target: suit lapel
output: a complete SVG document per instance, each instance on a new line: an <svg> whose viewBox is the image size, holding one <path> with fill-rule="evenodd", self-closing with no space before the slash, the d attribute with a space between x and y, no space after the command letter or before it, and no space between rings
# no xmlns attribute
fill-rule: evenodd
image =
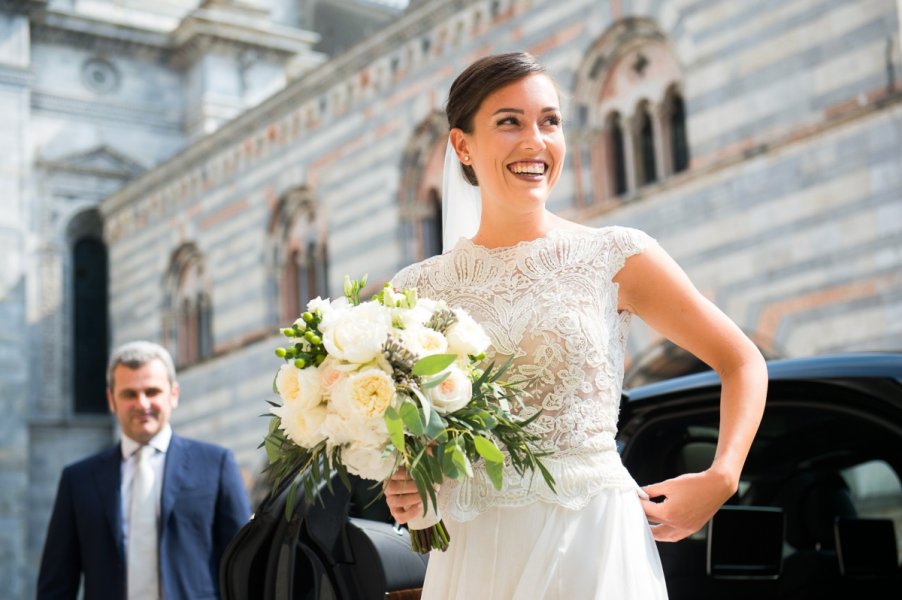
<svg viewBox="0 0 902 600"><path fill-rule="evenodd" d="M174 506L179 493L185 482L186 477L190 470L189 466L191 458L184 440L174 434L166 454L161 499L161 526L164 530Z"/></svg>
<svg viewBox="0 0 902 600"><path fill-rule="evenodd" d="M97 491L100 497L102 511L106 517L107 525L121 556L124 556L122 533L121 500L121 451L120 446L116 445L104 452L100 457L98 467L94 472L94 477Z"/></svg>

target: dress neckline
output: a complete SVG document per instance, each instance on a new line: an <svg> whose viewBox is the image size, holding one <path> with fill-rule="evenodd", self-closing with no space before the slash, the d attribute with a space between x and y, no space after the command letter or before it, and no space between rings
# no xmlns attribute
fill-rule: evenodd
<svg viewBox="0 0 902 600"><path fill-rule="evenodd" d="M542 243L551 241L567 232L578 233L580 230L572 230L560 227L551 229L544 235L530 240L523 240L511 245L491 248L481 245L466 237L460 237L455 247L467 247L480 252L491 255L496 255L519 251L524 248L528 248L541 245Z"/></svg>

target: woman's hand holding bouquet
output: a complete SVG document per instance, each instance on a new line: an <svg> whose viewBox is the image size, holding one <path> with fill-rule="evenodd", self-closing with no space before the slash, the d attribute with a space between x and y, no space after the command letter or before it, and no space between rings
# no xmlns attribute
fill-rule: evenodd
<svg viewBox="0 0 902 600"><path fill-rule="evenodd" d="M523 421L511 415L510 404L519 401L519 389L500 380L507 366L479 368L491 343L486 333L464 310L448 308L443 302L418 297L415 289L396 291L388 285L370 301L360 302L360 292L367 280L352 281L345 277L345 297L332 301L316 298L308 303L306 312L291 326L282 330L289 343L275 351L285 361L275 377L274 388L283 404L273 404L271 426L263 443L269 459L268 471L275 486L294 474L286 511L293 512L298 488L311 501L323 484L329 486L335 473L349 486L347 472L378 482L386 482L396 470L403 468L415 485L427 515L409 522L413 551L445 550L449 541L447 530L437 516L436 489L445 478L460 479L473 476L472 464L481 459L494 486L501 488L505 459L519 473L538 470L552 490L554 482L533 446L538 437L525 429L539 414Z"/></svg>

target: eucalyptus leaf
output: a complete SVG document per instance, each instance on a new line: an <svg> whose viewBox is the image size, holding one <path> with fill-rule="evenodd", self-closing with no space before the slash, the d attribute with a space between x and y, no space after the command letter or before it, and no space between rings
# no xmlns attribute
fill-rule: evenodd
<svg viewBox="0 0 902 600"><path fill-rule="evenodd" d="M414 365L412 371L415 376L426 376L435 375L444 370L454 362L458 357L454 354L435 354L419 359Z"/></svg>
<svg viewBox="0 0 902 600"><path fill-rule="evenodd" d="M465 452L459 446L455 445L451 446L452 452L452 458L454 465L468 477L472 477L473 475L471 464Z"/></svg>
<svg viewBox="0 0 902 600"><path fill-rule="evenodd" d="M272 441L270 437L267 437L264 442L265 449L267 456L269 464L276 463L279 459L281 455L280 449L280 445L273 441Z"/></svg>
<svg viewBox="0 0 902 600"><path fill-rule="evenodd" d="M413 401L408 399L403 402L400 408L400 416L404 424L409 432L415 435L422 435L425 431L423 420L421 417L421 413L417 406Z"/></svg>
<svg viewBox="0 0 902 600"><path fill-rule="evenodd" d="M429 414L428 421L425 430L425 434L429 440L439 439L445 432L445 428L447 427L447 423L436 410L432 410Z"/></svg>
<svg viewBox="0 0 902 600"><path fill-rule="evenodd" d="M461 475L459 470L453 460L455 446L452 444L445 447L444 451L441 458L442 462L442 468L446 477L453 479L460 479Z"/></svg>
<svg viewBox="0 0 902 600"><path fill-rule="evenodd" d="M487 463L503 463L504 458L503 454L492 441L479 435L474 435L473 440L477 452L484 458Z"/></svg>
<svg viewBox="0 0 902 600"><path fill-rule="evenodd" d="M436 387L446 380L450 375L450 371L445 371L440 373L436 376L430 379L421 382L420 387L424 389L428 389Z"/></svg>
<svg viewBox="0 0 902 600"><path fill-rule="evenodd" d="M503 463L493 462L486 462L485 465L486 472L489 478L496 490L501 490L503 479Z"/></svg>
<svg viewBox="0 0 902 600"><path fill-rule="evenodd" d="M389 435L393 445L400 451L404 451L404 424L398 412L392 407L388 407L385 412L384 418Z"/></svg>

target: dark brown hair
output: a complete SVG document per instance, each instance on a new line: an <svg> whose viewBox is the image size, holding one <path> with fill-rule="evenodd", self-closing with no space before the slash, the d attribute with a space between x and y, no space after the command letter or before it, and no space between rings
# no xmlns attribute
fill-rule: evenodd
<svg viewBox="0 0 902 600"><path fill-rule="evenodd" d="M446 113L450 128L458 128L467 133L473 133L473 119L485 98L500 88L533 74L546 74L545 68L530 54L525 52L514 52L487 56L476 61L466 68L455 80L450 89L446 109ZM478 186L475 172L470 165L462 165L464 176L471 185Z"/></svg>

